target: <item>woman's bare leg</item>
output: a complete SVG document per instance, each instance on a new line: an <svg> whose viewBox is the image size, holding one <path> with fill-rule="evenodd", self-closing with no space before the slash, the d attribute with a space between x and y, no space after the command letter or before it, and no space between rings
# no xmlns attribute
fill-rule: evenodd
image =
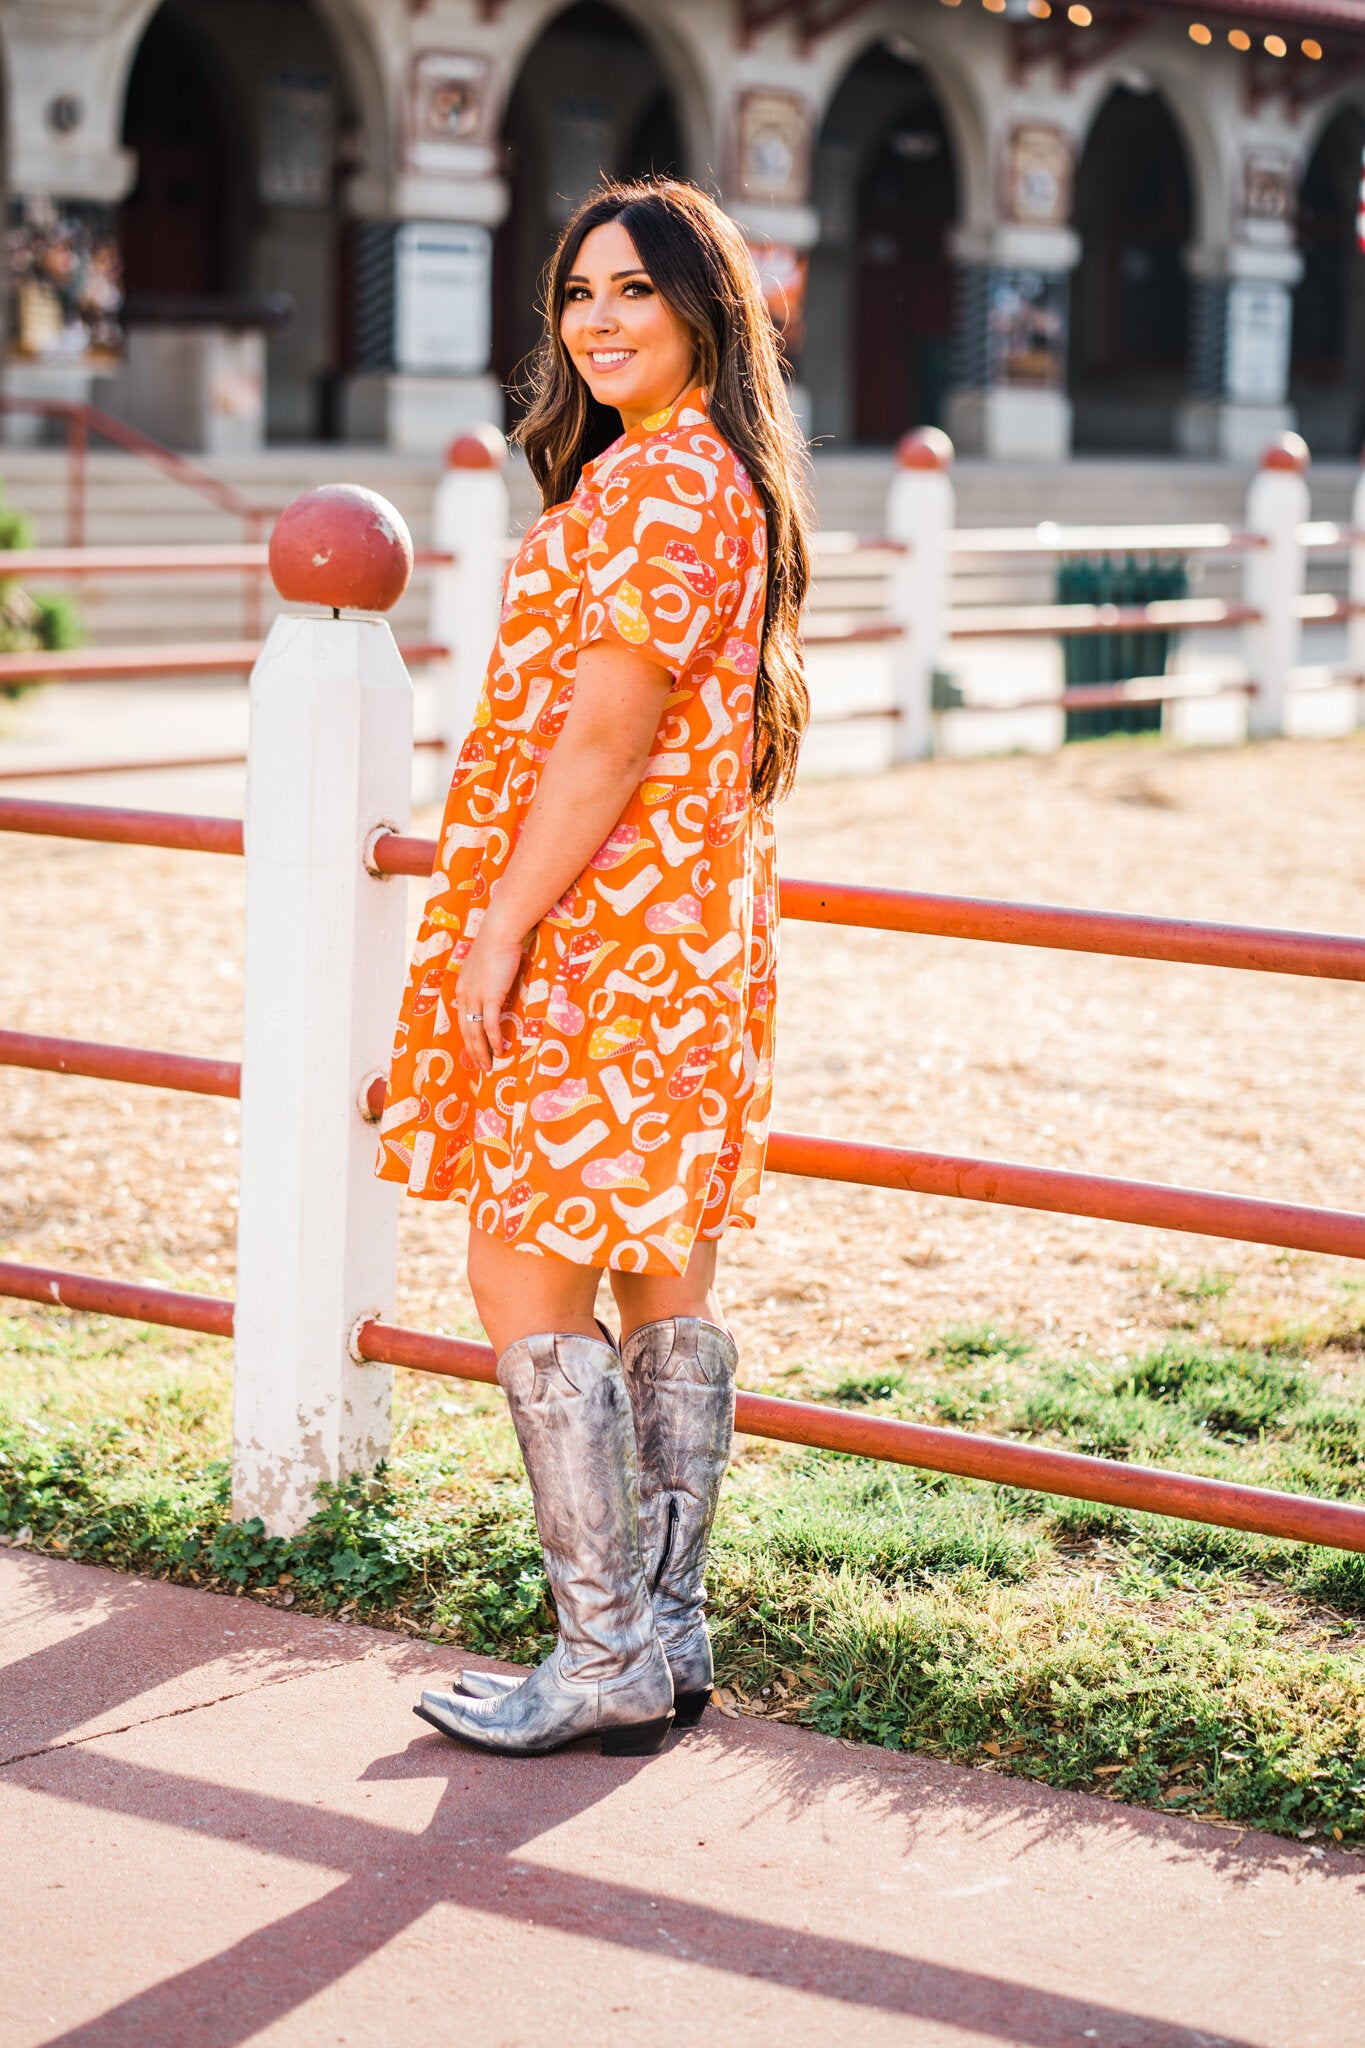
<svg viewBox="0 0 1365 2048"><path fill-rule="evenodd" d="M716 1289L717 1240L696 1239L687 1269L682 1275L632 1274L614 1271L610 1274L611 1289L620 1315L622 1342L641 1326L671 1317L697 1317L722 1329L726 1328Z"/></svg>
<svg viewBox="0 0 1365 2048"><path fill-rule="evenodd" d="M602 1270L550 1256L540 1256L516 1249L473 1227L470 1232L467 1265L469 1282L484 1329L499 1356L521 1338L548 1332L601 1337L593 1312Z"/></svg>

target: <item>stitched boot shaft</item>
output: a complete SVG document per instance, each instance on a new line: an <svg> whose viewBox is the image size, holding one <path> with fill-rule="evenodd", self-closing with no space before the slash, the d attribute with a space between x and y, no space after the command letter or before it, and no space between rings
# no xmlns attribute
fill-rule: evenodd
<svg viewBox="0 0 1365 2048"><path fill-rule="evenodd" d="M582 1335L538 1335L512 1345L497 1361L497 1377L507 1398L530 1483L547 1576L554 1597L566 1675L608 1682L652 1643L656 1632L640 1561L636 1439L620 1361L614 1347Z"/></svg>
<svg viewBox="0 0 1365 2048"><path fill-rule="evenodd" d="M732 1444L737 1353L732 1339L716 1326L696 1318L669 1318L639 1327L622 1345L622 1358L634 1417L639 1463L639 1514L641 1553L659 1632L678 1694L708 1694L713 1680L711 1649L705 1622L707 1545Z"/></svg>
<svg viewBox="0 0 1365 2048"><path fill-rule="evenodd" d="M425 1691L417 1713L446 1733L479 1747L515 1755L541 1754L588 1735L601 1735L604 1752L648 1755L662 1743L673 1717L673 1688L640 1562L635 1433L619 1357L613 1346L581 1335L548 1333L515 1342L498 1359L497 1376L507 1398L529 1478L547 1574L558 1613L558 1638L552 1654L523 1682L481 1697Z"/></svg>

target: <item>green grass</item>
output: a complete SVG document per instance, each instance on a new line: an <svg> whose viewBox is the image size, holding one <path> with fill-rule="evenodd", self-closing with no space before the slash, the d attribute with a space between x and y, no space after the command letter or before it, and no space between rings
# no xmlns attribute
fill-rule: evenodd
<svg viewBox="0 0 1365 2048"><path fill-rule="evenodd" d="M720 1675L735 1704L840 1735L1282 1833L1365 1846L1365 1558L813 1452L748 1442L737 1455L714 1542L713 1615ZM228 1521L229 1384L226 1348L211 1341L34 1309L0 1322L0 1533L35 1549L391 1626L528 1661L548 1646L553 1626L521 1464L501 1400L492 1390L399 1375L393 1457L376 1478L329 1491L305 1533L288 1544ZM1176 1341L1125 1363L1048 1356L1009 1331L951 1329L874 1369L801 1375L793 1391L890 1413L1329 1497L1365 1500L1365 1299L1344 1289L1340 1313L1308 1332L1272 1333L1260 1343ZM1204 1313L1222 1294L1203 1282L1187 1292Z"/></svg>

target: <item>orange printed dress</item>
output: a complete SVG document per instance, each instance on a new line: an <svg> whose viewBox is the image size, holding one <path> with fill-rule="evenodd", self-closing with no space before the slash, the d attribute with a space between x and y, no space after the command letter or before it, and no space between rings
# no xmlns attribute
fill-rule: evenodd
<svg viewBox="0 0 1365 2048"><path fill-rule="evenodd" d="M462 1199L478 1229L525 1250L625 1272L683 1271L695 1240L754 1225L770 1110L777 919L772 821L750 796L754 693L766 589L766 520L745 469L713 427L699 389L630 430L584 470L574 495L531 526L507 577L501 623L473 727L457 761L397 1031L377 1172L426 1200ZM657 660L674 678L640 787L585 870L530 935L503 1013L505 1053L485 1075L464 1052L456 1017L456 980L570 708L578 649L613 637Z"/></svg>

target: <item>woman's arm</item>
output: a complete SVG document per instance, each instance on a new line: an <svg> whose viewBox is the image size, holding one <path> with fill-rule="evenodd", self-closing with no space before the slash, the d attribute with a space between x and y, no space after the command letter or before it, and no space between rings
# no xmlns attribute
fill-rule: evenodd
<svg viewBox="0 0 1365 2048"><path fill-rule="evenodd" d="M568 717L541 775L537 791L506 869L494 887L488 910L457 977L458 1026L466 1048L485 1072L503 1051L500 1011L522 962L522 940L583 871L620 818L639 783L651 751L672 677L662 665L618 642L598 641L580 651Z"/></svg>

